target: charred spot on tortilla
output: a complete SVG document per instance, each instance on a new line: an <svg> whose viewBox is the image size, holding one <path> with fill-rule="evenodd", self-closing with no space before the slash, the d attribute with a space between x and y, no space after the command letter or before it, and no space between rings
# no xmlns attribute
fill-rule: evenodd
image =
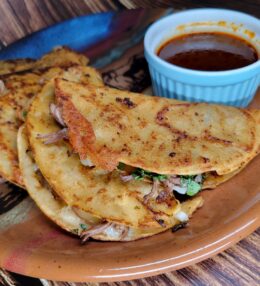
<svg viewBox="0 0 260 286"><path fill-rule="evenodd" d="M170 110L169 109L168 107L164 107L162 110L158 111L158 113L156 115L156 120L157 122L162 123L160 122L164 119L165 115L166 112Z"/></svg>
<svg viewBox="0 0 260 286"><path fill-rule="evenodd" d="M210 159L206 157L202 156L202 158L205 164L210 162Z"/></svg>
<svg viewBox="0 0 260 286"><path fill-rule="evenodd" d="M26 71L33 69L35 64L35 60L29 59L18 59L14 60L10 60L0 61L0 76L8 75L9 74L21 72Z"/></svg>
<svg viewBox="0 0 260 286"><path fill-rule="evenodd" d="M174 156L175 158L176 154L175 152L171 152L170 151L169 156L173 158Z"/></svg>
<svg viewBox="0 0 260 286"><path fill-rule="evenodd" d="M166 224L165 226L164 220L160 219L156 219L156 220L161 227L166 227Z"/></svg>
<svg viewBox="0 0 260 286"><path fill-rule="evenodd" d="M172 232L176 232L178 230L186 227L188 223L187 222L183 222L178 224L177 224L172 228Z"/></svg>
<svg viewBox="0 0 260 286"><path fill-rule="evenodd" d="M132 102L130 98L126 97L122 99L123 98L117 97L116 98L116 102L118 102L126 106L131 109L132 108L136 107L136 105L133 101Z"/></svg>

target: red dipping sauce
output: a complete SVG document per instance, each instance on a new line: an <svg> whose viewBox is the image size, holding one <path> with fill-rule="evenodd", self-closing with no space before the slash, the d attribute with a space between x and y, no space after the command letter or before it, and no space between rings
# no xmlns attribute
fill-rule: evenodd
<svg viewBox="0 0 260 286"><path fill-rule="evenodd" d="M202 33L195 33L187 34L172 38L163 44L158 50L157 54L161 59L178 66L194 70L209 71L222 71L240 68L247 66L257 61L258 59L257 51L250 43L243 39L233 35L217 32L204 32Z"/></svg>

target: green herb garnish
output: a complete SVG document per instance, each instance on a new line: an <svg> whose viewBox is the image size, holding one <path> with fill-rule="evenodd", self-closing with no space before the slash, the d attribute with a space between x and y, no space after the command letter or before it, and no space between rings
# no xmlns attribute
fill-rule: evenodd
<svg viewBox="0 0 260 286"><path fill-rule="evenodd" d="M195 182L195 179L196 175L192 175L190 176L181 176L181 186L187 188L187 190L186 194L190 196L194 196L195 195L200 191L202 187L202 183Z"/></svg>
<svg viewBox="0 0 260 286"><path fill-rule="evenodd" d="M122 170L126 169L125 168L125 164L121 162L120 161L117 167L117 169Z"/></svg>
<svg viewBox="0 0 260 286"><path fill-rule="evenodd" d="M190 196L193 196L198 193L201 189L201 185L198 183L194 181L190 181L188 184L187 192L186 194Z"/></svg>
<svg viewBox="0 0 260 286"><path fill-rule="evenodd" d="M87 226L84 224L80 224L81 229L83 230L87 230Z"/></svg>
<svg viewBox="0 0 260 286"><path fill-rule="evenodd" d="M27 115L27 111L23 111L22 114L23 117L25 118Z"/></svg>
<svg viewBox="0 0 260 286"><path fill-rule="evenodd" d="M168 178L167 175L164 175L151 172L145 170L140 168L138 168L131 174L135 180L141 180L145 178L153 180L157 180L162 181L166 180Z"/></svg>
<svg viewBox="0 0 260 286"><path fill-rule="evenodd" d="M169 178L168 177L167 175L163 175L157 174L158 175L154 176L154 179L156 179L160 181L163 181Z"/></svg>

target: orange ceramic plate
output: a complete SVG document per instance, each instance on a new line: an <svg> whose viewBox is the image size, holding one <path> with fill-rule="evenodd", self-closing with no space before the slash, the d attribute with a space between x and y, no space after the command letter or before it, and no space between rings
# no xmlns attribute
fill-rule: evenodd
<svg viewBox="0 0 260 286"><path fill-rule="evenodd" d="M258 156L239 174L229 181L214 190L201 192L205 202L203 207L194 214L187 227L174 233L170 231L149 238L127 243L109 242L98 242L92 241L82 246L77 238L64 232L47 219L24 194L5 185L0 185L0 266L8 270L26 275L54 280L73 281L117 281L145 277L181 268L200 261L222 251L251 233L259 226L259 220L260 207L259 200L260 186L259 182L260 166L260 156ZM109 65L103 69L104 80L111 85L115 84L121 87L135 90L146 85L137 66L145 66L141 52L142 46L138 44L130 49L120 59L115 62L114 69ZM253 103L254 107L260 108L260 91ZM130 69L125 69L128 64ZM111 44L108 40L107 45Z"/></svg>
<svg viewBox="0 0 260 286"><path fill-rule="evenodd" d="M205 202L203 207L195 213L187 228L178 231L174 233L168 231L150 238L128 243L108 242L98 242L92 241L82 247L78 239L60 230L39 212L29 198L25 199L12 210L2 215L0 226L0 265L8 270L30 276L47 278L53 280L78 281L111 281L126 280L154 275L164 272L181 268L202 260L222 251L254 231L259 225L260 204L259 200L260 186L258 177L260 172L260 156L258 156L239 174L216 189L202 192ZM252 104L256 107L260 105L260 91ZM9 224L4 226L2 218L7 222L9 217Z"/></svg>

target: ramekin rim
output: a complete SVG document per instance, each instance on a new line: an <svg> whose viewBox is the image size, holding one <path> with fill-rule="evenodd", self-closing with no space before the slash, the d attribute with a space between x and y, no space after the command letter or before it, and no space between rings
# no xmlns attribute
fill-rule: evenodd
<svg viewBox="0 0 260 286"><path fill-rule="evenodd" d="M154 28L173 17L180 14L191 14L197 11L204 12L212 11L213 12L218 12L223 11L228 12L252 19L260 23L260 20L255 17L243 12L228 9L218 8L194 8L196 9L191 9L184 11L180 11L173 14L168 15L152 24L148 29L145 35L144 40L144 48L146 53L152 58L156 61L156 63L168 69L174 70L182 73L188 75L212 77L221 77L226 76L231 74L235 75L239 74L260 68L260 59L253 63L244 67L229 70L221 71L208 71L194 70L186 68L181 67L167 62L156 55L155 51L151 51L148 42L149 33L151 33Z"/></svg>

